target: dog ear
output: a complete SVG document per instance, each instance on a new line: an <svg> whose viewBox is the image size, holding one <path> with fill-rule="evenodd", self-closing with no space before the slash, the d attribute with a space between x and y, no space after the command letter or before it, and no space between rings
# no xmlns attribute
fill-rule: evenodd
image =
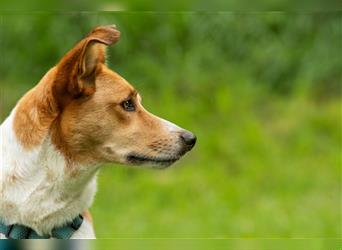
<svg viewBox="0 0 342 250"><path fill-rule="evenodd" d="M63 104L64 103L71 98L77 98L81 96L87 96L92 94L96 91L95 80L97 71L100 65L105 63L105 57L106 55L105 50L107 46L117 42L120 37L120 32L116 29L115 25L111 25L107 26L100 26L94 29L70 51L65 55L57 66L57 71L55 83L55 95L60 98L59 103Z"/></svg>

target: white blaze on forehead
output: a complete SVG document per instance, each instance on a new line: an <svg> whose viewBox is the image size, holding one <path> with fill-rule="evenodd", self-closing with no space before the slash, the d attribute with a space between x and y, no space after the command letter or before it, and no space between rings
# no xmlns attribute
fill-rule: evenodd
<svg viewBox="0 0 342 250"><path fill-rule="evenodd" d="M141 94L137 94L138 102L141 103L142 99L143 98L139 95Z"/></svg>

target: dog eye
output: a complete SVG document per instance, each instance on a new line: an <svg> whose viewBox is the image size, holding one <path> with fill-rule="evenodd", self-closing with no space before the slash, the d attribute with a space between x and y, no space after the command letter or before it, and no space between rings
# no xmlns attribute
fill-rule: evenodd
<svg viewBox="0 0 342 250"><path fill-rule="evenodd" d="M130 98L129 100L123 101L121 104L121 105L125 111L131 111L129 112L135 111L135 107L134 103Z"/></svg>

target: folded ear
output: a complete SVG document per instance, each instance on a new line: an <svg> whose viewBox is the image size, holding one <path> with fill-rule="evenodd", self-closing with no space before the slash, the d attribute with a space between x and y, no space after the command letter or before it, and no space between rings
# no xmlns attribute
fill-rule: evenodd
<svg viewBox="0 0 342 250"><path fill-rule="evenodd" d="M57 66L57 72L55 84L55 95L61 105L72 98L77 98L84 95L91 95L96 91L95 80L97 71L100 65L105 63L105 57L106 55L105 50L107 46L117 42L120 37L120 32L116 29L115 25L110 25L108 26L100 26L94 29L70 51L65 55Z"/></svg>

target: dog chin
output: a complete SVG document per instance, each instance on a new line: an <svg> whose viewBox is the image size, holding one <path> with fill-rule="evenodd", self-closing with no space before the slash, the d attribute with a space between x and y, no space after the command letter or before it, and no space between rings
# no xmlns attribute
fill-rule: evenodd
<svg viewBox="0 0 342 250"><path fill-rule="evenodd" d="M163 169L168 167L170 166L178 160L179 160L180 156L172 156L156 157L152 157L144 155L136 154L130 154L126 156L126 160L128 164L133 165L140 165L138 166L144 165L149 166L153 168L159 169Z"/></svg>

